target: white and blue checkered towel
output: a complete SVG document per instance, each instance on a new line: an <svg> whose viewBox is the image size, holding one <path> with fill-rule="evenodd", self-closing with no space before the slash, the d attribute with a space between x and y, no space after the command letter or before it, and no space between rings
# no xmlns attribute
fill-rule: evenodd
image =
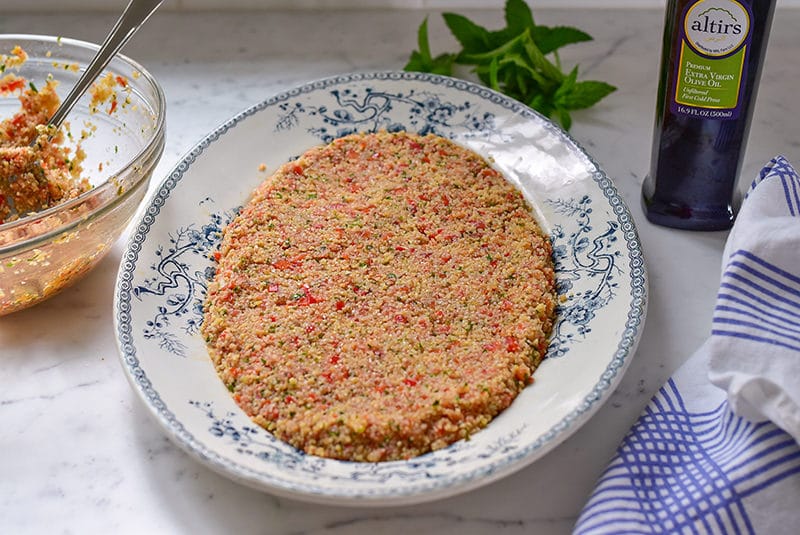
<svg viewBox="0 0 800 535"><path fill-rule="evenodd" d="M724 250L721 282L710 338L661 389L625 438L581 514L575 528L575 534L638 533L800 534L800 178L786 159L777 156L761 172L749 190Z"/></svg>

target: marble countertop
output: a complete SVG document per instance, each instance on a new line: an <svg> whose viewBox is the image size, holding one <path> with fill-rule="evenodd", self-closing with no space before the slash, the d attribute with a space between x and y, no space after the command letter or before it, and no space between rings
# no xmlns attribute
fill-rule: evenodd
<svg viewBox="0 0 800 535"><path fill-rule="evenodd" d="M609 457L654 392L704 340L709 331L725 233L692 233L656 227L645 221L639 202L640 184L648 167L663 14L661 10L542 10L537 13L539 23L576 25L594 36L596 41L567 48L561 59L568 65L580 62L582 76L614 82L620 89L595 108L575 114L572 134L613 178L636 221L649 268L650 298L646 325L635 358L614 394L592 419L552 452L515 474L466 494L413 507L347 508L313 505L276 497L241 486L198 464L166 438L128 385L119 362L112 327L113 286L124 243L121 239L97 269L76 285L45 303L0 319L0 531L8 533L203 533L306 534L440 533L479 534L568 533ZM125 50L144 65L162 82L168 101L167 147L154 176L154 187L200 138L238 111L298 83L342 72L400 68L415 45L416 29L425 12L405 11L325 11L157 14ZM742 177L745 183L776 153L800 163L800 101L791 94L800 84L800 42L794 31L800 24L800 10L779 9L774 24ZM99 41L115 17L110 14L18 14L0 17L0 33L42 33ZM438 16L430 17L433 51L451 50L455 45ZM469 15L489 26L501 26L501 10L470 11Z"/></svg>

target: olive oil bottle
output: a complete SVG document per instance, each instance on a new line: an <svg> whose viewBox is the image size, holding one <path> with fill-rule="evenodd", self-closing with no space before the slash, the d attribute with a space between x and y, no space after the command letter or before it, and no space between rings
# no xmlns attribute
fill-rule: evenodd
<svg viewBox="0 0 800 535"><path fill-rule="evenodd" d="M648 220L659 225L692 230L721 230L730 228L734 219L734 194L745 148L775 4L775 0L669 0L667 4L650 172L645 179L642 191L643 205Z"/></svg>

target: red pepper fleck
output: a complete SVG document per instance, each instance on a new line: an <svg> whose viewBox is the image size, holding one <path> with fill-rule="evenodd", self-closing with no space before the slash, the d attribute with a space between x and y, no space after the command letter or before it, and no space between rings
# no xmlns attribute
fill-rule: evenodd
<svg viewBox="0 0 800 535"><path fill-rule="evenodd" d="M413 379L409 378L404 378L403 381L403 383L409 386L415 386L417 385L417 381Z"/></svg>
<svg viewBox="0 0 800 535"><path fill-rule="evenodd" d="M515 352L519 350L520 346L518 342L515 337L509 336L505 337L506 347L507 352Z"/></svg>
<svg viewBox="0 0 800 535"><path fill-rule="evenodd" d="M338 311L342 310L344 308L345 304L343 301L340 300L335 303L335 309Z"/></svg>
<svg viewBox="0 0 800 535"><path fill-rule="evenodd" d="M221 253L220 251L216 251L213 253L213 257L215 261L219 262L219 261L221 258Z"/></svg>
<svg viewBox="0 0 800 535"><path fill-rule="evenodd" d="M405 316L401 314L398 314L394 316L394 321L398 323L408 324L408 320Z"/></svg>
<svg viewBox="0 0 800 535"><path fill-rule="evenodd" d="M294 398L291 395L287 395L285 398L285 402L290 403L294 402Z"/></svg>
<svg viewBox="0 0 800 535"><path fill-rule="evenodd" d="M122 87L127 87L128 83L126 79L123 77L119 75L118 74L115 78L116 82Z"/></svg>
<svg viewBox="0 0 800 535"><path fill-rule="evenodd" d="M0 81L0 93L11 92L21 89L25 88L25 80L22 78L17 78L4 81Z"/></svg>
<svg viewBox="0 0 800 535"><path fill-rule="evenodd" d="M335 365L336 364L340 361L340 356L338 355L334 355L330 357L329 361L330 363Z"/></svg>
<svg viewBox="0 0 800 535"><path fill-rule="evenodd" d="M296 268L301 267L306 255L301 253L296 255L291 258L283 258L275 261L271 264L275 269L284 270L292 268Z"/></svg>
<svg viewBox="0 0 800 535"><path fill-rule="evenodd" d="M113 99L109 108L108 113L111 114L116 110L118 104L116 98L114 100Z"/></svg>
<svg viewBox="0 0 800 535"><path fill-rule="evenodd" d="M499 342L495 341L494 341L483 345L483 349L486 351L494 351L500 347L500 346Z"/></svg>
<svg viewBox="0 0 800 535"><path fill-rule="evenodd" d="M304 170L302 166L298 164L296 164L292 167L292 171L296 174L302 176L304 176Z"/></svg>

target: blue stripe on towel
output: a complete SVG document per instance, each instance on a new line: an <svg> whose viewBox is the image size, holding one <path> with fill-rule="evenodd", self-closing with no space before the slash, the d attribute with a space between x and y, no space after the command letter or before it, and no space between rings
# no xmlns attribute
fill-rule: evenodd
<svg viewBox="0 0 800 535"><path fill-rule="evenodd" d="M736 261L732 261L729 263L724 276L730 273L741 273L741 271L745 272L765 283L771 286L796 296L800 297L800 290L783 283L777 279L750 266L744 263ZM741 274L742 277L746 276L745 274ZM733 269L734 268L739 268L739 270Z"/></svg>
<svg viewBox="0 0 800 535"><path fill-rule="evenodd" d="M670 379L661 389L628 434L603 475L575 527L576 534L607 533L668 533L681 532L698 533L755 533L742 502L743 499L800 471L800 446L787 434L768 422L755 424L735 416L724 402L711 411L694 413L687 410L676 384Z"/></svg>
<svg viewBox="0 0 800 535"><path fill-rule="evenodd" d="M796 301L773 291L766 285L757 284L756 282L740 274L731 272L726 272L724 275L723 280L732 280L745 285L752 289L756 290L767 297L768 297L797 309L800 310L800 301ZM730 284L736 286L735 282ZM727 283L723 282L720 286ZM726 285L725 288L730 287Z"/></svg>
<svg viewBox="0 0 800 535"><path fill-rule="evenodd" d="M721 283L721 289L733 291L753 302L769 307L773 313L772 316L776 318L782 318L776 313L782 313L794 317L798 315L794 312L786 308L780 307L766 300L759 297L754 294L743 289L739 286L728 283ZM720 296L729 297L729 294L720 294ZM745 303L748 301L743 301L739 301Z"/></svg>
<svg viewBox="0 0 800 535"><path fill-rule="evenodd" d="M784 157L778 156L770 161L768 165L761 169L758 177L753 181L746 195L747 198L756 186L767 179L773 179L780 180L789 215L794 216L800 215L800 179L791 165Z"/></svg>
<svg viewBox="0 0 800 535"><path fill-rule="evenodd" d="M800 351L800 346L797 346L775 340L771 338L763 337L740 332L721 329L712 329L712 335L717 336L724 336L743 339L756 342L774 345L796 351Z"/></svg>
<svg viewBox="0 0 800 535"><path fill-rule="evenodd" d="M772 263L749 251L740 249L732 253L723 275L713 319L712 336L729 337L786 348L795 351L800 351L800 277Z"/></svg>
<svg viewBox="0 0 800 535"><path fill-rule="evenodd" d="M752 329L757 332L769 333L782 338L788 339L790 341L785 343L789 344L792 342L796 342L800 345L800 337L784 333L774 329L767 328L763 322L756 322L733 319L734 318L714 318L713 322L715 325L719 324L727 326L730 329L740 328L739 332L746 334L751 333L748 329Z"/></svg>
<svg viewBox="0 0 800 535"><path fill-rule="evenodd" d="M776 274L786 278L795 283L800 284L800 276L789 272L769 262L749 251L741 249L733 252L730 256L732 258L740 256L745 258L759 265Z"/></svg>
<svg viewBox="0 0 800 535"><path fill-rule="evenodd" d="M715 307L715 311L720 313L727 312L733 314L754 318L759 318L768 325L785 329L791 332L795 332L800 333L800 321L796 321L786 318L765 310L746 302L733 299L729 301L738 302L744 307L738 307L720 304ZM721 300L728 300L721 297Z"/></svg>

